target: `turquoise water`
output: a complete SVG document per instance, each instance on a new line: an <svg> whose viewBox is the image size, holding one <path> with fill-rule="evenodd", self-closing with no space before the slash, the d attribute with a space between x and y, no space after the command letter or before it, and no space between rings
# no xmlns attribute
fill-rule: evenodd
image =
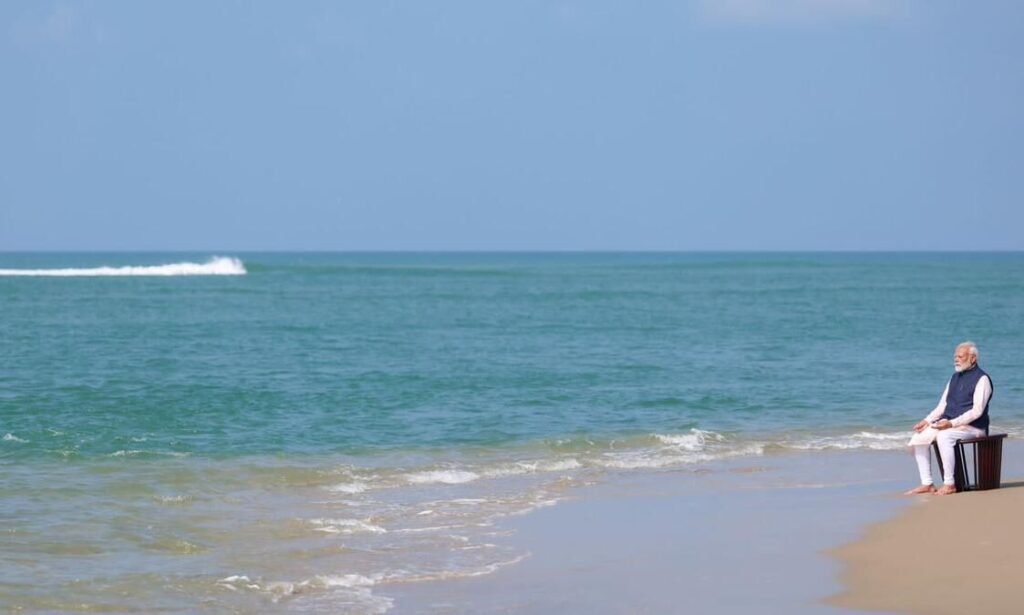
<svg viewBox="0 0 1024 615"><path fill-rule="evenodd" d="M976 341L997 389L992 407L994 430L1024 433L1024 332L1024 254L232 254L217 262L208 254L0 254L0 469L4 475L0 513L10 527L0 572L0 604L62 610L77 602L134 610L142 603L172 611L281 609L338 612L387 611L377 586L486 572L518 560L514 549L496 546L486 537L496 517L554 503L580 484L609 472L699 468L720 459L836 449L899 448L908 426L933 407L952 368L952 349L965 338ZM34 577L45 567L55 584L44 592Z"/></svg>

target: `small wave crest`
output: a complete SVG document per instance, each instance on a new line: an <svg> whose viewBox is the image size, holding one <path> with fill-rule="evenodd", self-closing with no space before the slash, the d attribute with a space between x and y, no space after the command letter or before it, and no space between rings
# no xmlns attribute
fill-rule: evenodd
<svg viewBox="0 0 1024 615"><path fill-rule="evenodd" d="M186 495L172 495L170 496L157 496L153 499L162 504L186 504L191 503L193 499L192 496Z"/></svg>
<svg viewBox="0 0 1024 615"><path fill-rule="evenodd" d="M480 478L479 474L469 471L453 469L449 470L435 470L411 473L406 476L407 481L414 484L432 484L436 483L447 484L459 484L471 482Z"/></svg>
<svg viewBox="0 0 1024 615"><path fill-rule="evenodd" d="M151 450L122 449L109 454L108 457L123 457L158 456L179 457L187 457L191 454L187 452L165 451L149 451Z"/></svg>
<svg viewBox="0 0 1024 615"><path fill-rule="evenodd" d="M386 613L393 605L393 599L373 595L371 589L380 581L380 577L373 578L357 574L319 575L309 579L297 582L281 581L265 581L259 578L253 579L245 575L234 575L220 579L215 583L219 587L233 591L251 590L269 596L272 602L276 603L282 599L312 592L325 591L342 592L345 596L344 602L357 607L359 612L378 614Z"/></svg>
<svg viewBox="0 0 1024 615"><path fill-rule="evenodd" d="M704 450L709 443L714 442L723 442L726 438L718 433L693 428L689 434L654 434L655 439L662 443L682 450L693 451L697 451Z"/></svg>
<svg viewBox="0 0 1024 615"><path fill-rule="evenodd" d="M464 571L444 571L432 574L426 574L418 576L412 576L402 579L405 582L418 582L451 580L471 578L489 575L503 568L512 566L528 558L529 554L524 554L506 561L494 562L476 570Z"/></svg>
<svg viewBox="0 0 1024 615"><path fill-rule="evenodd" d="M353 495L363 493L368 489L368 484L361 482L352 482L350 483L341 483L327 487L326 490L331 492L348 494Z"/></svg>
<svg viewBox="0 0 1024 615"><path fill-rule="evenodd" d="M502 464L481 472L485 478L501 478L535 474L539 474L572 471L583 468L582 464L575 458L565 459L517 461L512 463Z"/></svg>
<svg viewBox="0 0 1024 615"><path fill-rule="evenodd" d="M664 469L691 465L744 456L759 456L764 454L764 443L738 440L716 432L694 428L687 433L670 434L656 433L649 436L656 445L642 444L604 453L594 462L597 466L609 469L622 470Z"/></svg>
<svg viewBox="0 0 1024 615"><path fill-rule="evenodd" d="M360 533L382 534L387 533L386 529L380 526L357 519L326 519L319 518L315 519L311 519L310 523L316 526L318 531L329 533L349 534Z"/></svg>
<svg viewBox="0 0 1024 615"><path fill-rule="evenodd" d="M897 450L905 447L910 437L909 432L900 432L880 433L863 431L858 433L835 436L810 437L803 439L781 442L781 447L799 450L846 450L855 449L878 450Z"/></svg>
<svg viewBox="0 0 1024 615"><path fill-rule="evenodd" d="M27 443L30 441L23 439L16 436L11 433L7 433L2 437L2 441L8 442Z"/></svg>
<svg viewBox="0 0 1024 615"><path fill-rule="evenodd" d="M997 433L1001 432L1006 433L1012 438L1015 439L1024 438L1024 426L1012 426L1005 428L996 430L990 433Z"/></svg>
<svg viewBox="0 0 1024 615"><path fill-rule="evenodd" d="M113 267L107 266L88 268L24 269L0 269L0 276L53 277L106 277L129 276L186 276L209 275L245 275L247 271L242 261L238 258L216 256L204 263L183 262L149 266L131 266Z"/></svg>
<svg viewBox="0 0 1024 615"><path fill-rule="evenodd" d="M639 470L648 469L655 470L706 463L738 457L755 456L763 456L765 447L761 443L749 443L710 453L698 451L694 452L688 451L680 453L673 453L669 450L661 451L630 451L615 453L609 453L597 462L598 466L610 469L623 470Z"/></svg>

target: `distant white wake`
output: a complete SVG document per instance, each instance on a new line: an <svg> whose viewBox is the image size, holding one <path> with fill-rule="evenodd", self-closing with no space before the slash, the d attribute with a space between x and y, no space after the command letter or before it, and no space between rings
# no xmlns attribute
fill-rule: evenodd
<svg viewBox="0 0 1024 615"><path fill-rule="evenodd" d="M185 276L208 275L244 275L248 272L240 259L231 257L214 257L205 263L184 262L151 266L98 267L92 268L34 269L0 269L0 276L96 277L101 276Z"/></svg>

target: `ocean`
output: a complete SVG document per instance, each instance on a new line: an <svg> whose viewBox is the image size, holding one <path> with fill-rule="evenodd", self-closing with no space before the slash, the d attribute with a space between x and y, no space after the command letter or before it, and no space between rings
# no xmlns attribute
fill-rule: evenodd
<svg viewBox="0 0 1024 615"><path fill-rule="evenodd" d="M993 431L1024 435L1024 253L114 253L0 253L0 607L30 611L385 613L394 607L388 586L481 576L518 563L525 556L499 520L563 502L585 485L632 472L710 472L727 460L900 449L911 425L937 404L958 342L973 339L994 382Z"/></svg>

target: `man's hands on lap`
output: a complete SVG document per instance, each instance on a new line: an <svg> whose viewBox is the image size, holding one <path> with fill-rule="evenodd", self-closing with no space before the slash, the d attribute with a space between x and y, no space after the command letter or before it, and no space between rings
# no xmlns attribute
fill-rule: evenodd
<svg viewBox="0 0 1024 615"><path fill-rule="evenodd" d="M918 432L922 431L930 426L940 430L948 429L952 427L952 423L947 419L940 419L939 421L930 424L927 420L921 420L913 426L913 431Z"/></svg>

